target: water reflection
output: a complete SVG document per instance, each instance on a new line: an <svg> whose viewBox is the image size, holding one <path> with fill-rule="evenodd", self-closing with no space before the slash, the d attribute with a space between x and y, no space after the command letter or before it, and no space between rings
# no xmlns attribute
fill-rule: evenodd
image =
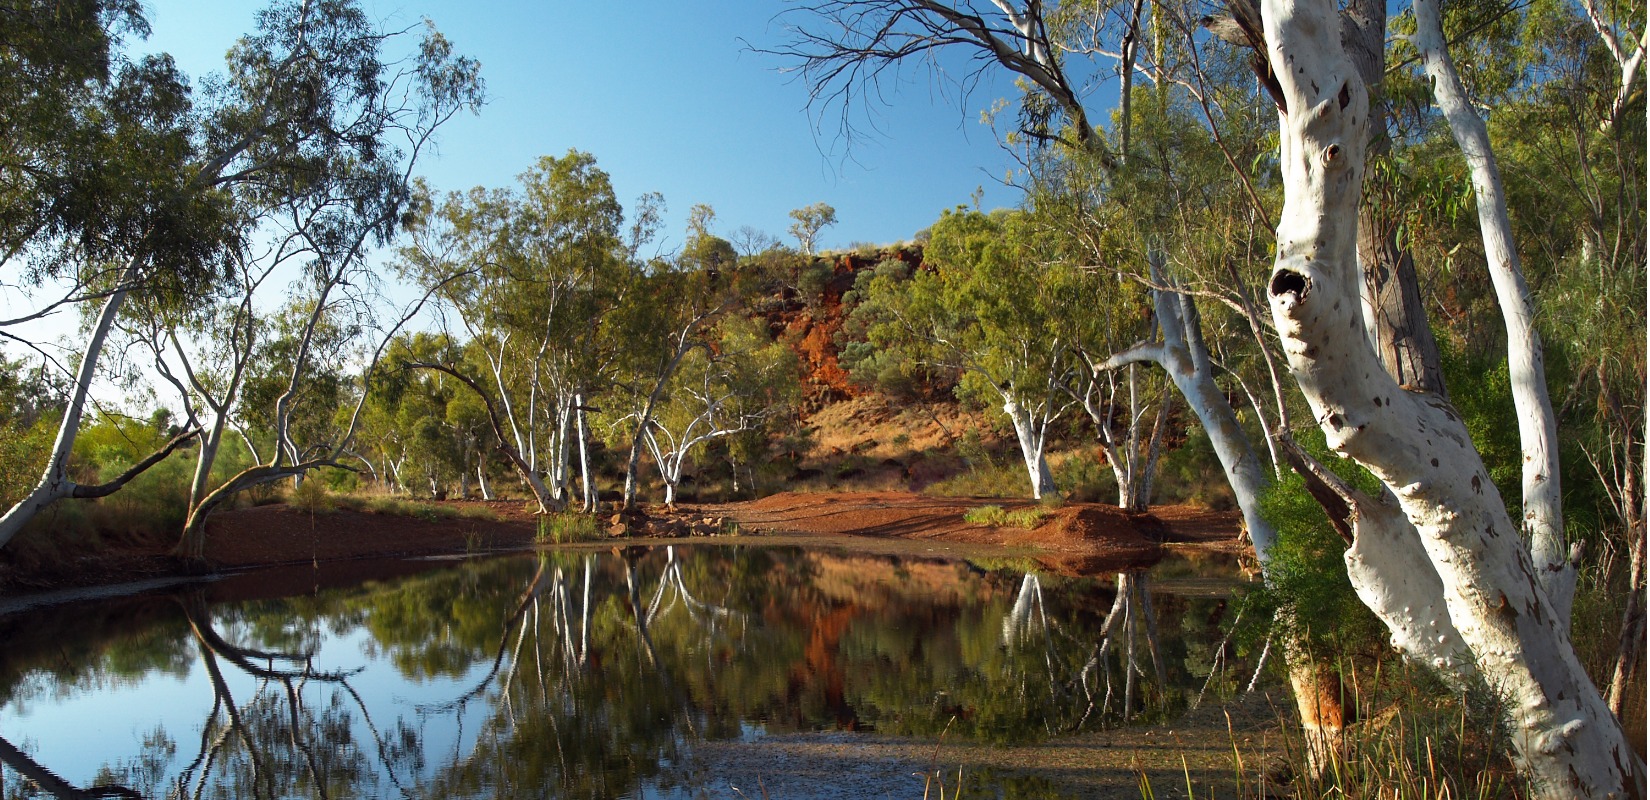
<svg viewBox="0 0 1650 800"><path fill-rule="evenodd" d="M698 796L685 763L694 743L825 729L1015 742L1173 714L1205 683L1210 667L1245 670L1219 639L1227 602L1222 592L1155 592L1145 571L1088 580L958 562L831 554L797 549L670 548L546 553L438 569L390 582L285 599L211 603L205 590L0 618L0 634L12 644L0 658L0 797L247 797Z"/></svg>

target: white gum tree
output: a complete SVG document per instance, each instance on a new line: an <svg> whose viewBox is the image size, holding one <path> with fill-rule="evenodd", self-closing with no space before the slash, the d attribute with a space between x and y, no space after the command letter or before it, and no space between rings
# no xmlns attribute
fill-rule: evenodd
<svg viewBox="0 0 1650 800"><path fill-rule="evenodd" d="M1643 795L1644 769L1574 655L1566 628L1574 560L1564 548L1551 420L1526 288L1520 287L1509 244L1488 243L1510 333L1525 455L1524 526L1508 517L1457 414L1447 405L1406 260L1385 227L1365 224L1364 263L1359 260L1360 191L1371 134L1384 147L1384 131L1371 130L1367 92L1358 72L1379 76L1385 8L1355 2L1345 15L1330 4L1277 1L1261 5L1232 1L1228 17L1203 22L1223 38L1255 50L1262 83L1280 108L1285 207L1277 232L1278 264L1268 288L1273 318L1291 370L1333 448L1369 468L1388 488L1379 498L1351 490L1282 439L1281 447L1349 541L1346 562L1354 588L1389 629L1395 647L1457 680L1482 680L1510 701L1518 758L1543 796ZM1023 132L1046 135L1051 111L1070 126L1083 119L1080 99L1063 90L1071 82L1038 80L1064 68L1061 59L1042 57L1056 41L1045 22L1062 10L1037 4L942 4L917 0L836 0L803 7L847 32L803 37L785 54L801 58L816 80L816 99L853 100L845 82L872 83L886 65L914 52L955 44L983 50L990 60L1025 76L1044 93L1042 127ZM1181 349L1171 333L1118 355L1112 367L1137 359L1161 362L1216 441L1232 409L1225 399L1200 405L1198 394L1216 386L1198 375L1195 318L1190 296L1154 275L1158 318L1184 330ZM1155 81L1178 81L1209 110L1207 87L1136 63L1139 11L1103 10L1094 27L1116 26L1063 51L1108 56ZM1499 237L1493 175L1476 165L1474 183L1488 238ZM1232 463L1259 463L1239 450L1223 460L1240 501L1271 481L1264 468L1234 475ZM1453 131L1479 162L1490 152L1471 120L1452 119L1449 97L1439 97ZM1443 96L1452 92L1441 46L1423 31L1417 43ZM1108 155L1105 142L1080 130L1055 139ZM1640 62L1625 44L1611 50L1626 79ZM1620 23L1591 14L1603 37ZM1271 216L1245 177L1257 213ZM1360 62L1348 59L1343 41L1359 52ZM1225 141L1219 143L1228 162L1239 167ZM1311 697L1297 697L1306 719ZM1531 531L1535 560L1521 532Z"/></svg>
<svg viewBox="0 0 1650 800"><path fill-rule="evenodd" d="M791 411L800 390L796 357L783 341L769 341L766 332L748 319L734 316L723 319L715 336L715 346L689 350L667 386L667 394L641 435L665 485L665 502L672 505L693 453L721 439L761 428L764 424Z"/></svg>
<svg viewBox="0 0 1650 800"><path fill-rule="evenodd" d="M1518 760L1542 797L1643 796L1645 768L1572 650L1559 606L1540 585L1538 571L1456 412L1435 394L1406 391L1386 372L1363 333L1356 244L1370 108L1364 83L1342 47L1339 18L1333 4L1314 0L1266 0L1262 6L1268 60L1281 90L1279 121L1285 202L1277 231L1277 259L1268 288L1272 313L1291 369L1332 449L1363 464L1391 490L1440 581L1443 606L1483 680L1505 698ZM1387 573L1381 587L1393 597L1418 604L1436 602L1428 587L1408 587Z"/></svg>
<svg viewBox="0 0 1650 800"><path fill-rule="evenodd" d="M453 193L421 220L412 245L402 250L402 269L428 288L438 287L443 309L458 318L485 377L469 376L465 364L412 364L452 375L484 402L501 450L535 497L541 512L567 505L575 453L581 465L587 462L584 419L587 392L605 370L596 341L598 324L628 270L619 233L624 217L608 177L589 154L571 151L560 157L544 157L519 177L520 189L488 190L478 187L465 194ZM589 476L583 469L587 505L591 494Z"/></svg>
<svg viewBox="0 0 1650 800"><path fill-rule="evenodd" d="M385 65L380 47L401 34L377 30L358 7L348 2L306 1L276 6L260 18L260 29L232 49L225 77L197 106L189 102L185 80L160 61L145 61L142 88L164 135L126 145L146 158L178 157L175 163L163 164L176 178L146 202L173 214L143 221L118 258L122 266L98 297L103 301L90 326L69 401L53 451L34 490L0 518L0 546L45 507L63 498L97 496L119 486L81 487L68 477L68 460L103 352L132 292L207 293L217 289L212 278L196 275L202 262L221 264L258 237L254 227L261 214L286 217L287 230L312 257L316 285L336 286L359 259L361 245L380 243L393 232L406 191L406 173L436 128L464 108L473 108L482 95L475 62L455 55L433 26L423 35L415 53L396 66Z"/></svg>

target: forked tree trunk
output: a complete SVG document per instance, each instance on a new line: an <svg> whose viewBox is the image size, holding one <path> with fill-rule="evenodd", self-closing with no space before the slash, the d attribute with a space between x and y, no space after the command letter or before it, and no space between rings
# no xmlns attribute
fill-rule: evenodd
<svg viewBox="0 0 1650 800"><path fill-rule="evenodd" d="M1033 499L1041 499L1046 495L1052 496L1057 490L1046 459L1045 448L1048 420L1034 417L1031 411L1020 404L1014 397L1004 395L1003 412L1009 416L1029 479Z"/></svg>
<svg viewBox="0 0 1650 800"><path fill-rule="evenodd" d="M1358 206L1362 189L1368 104L1363 83L1342 49L1335 6L1325 0L1264 0L1263 14L1269 58L1287 107L1280 112L1281 165L1286 199L1277 234L1277 261L1268 287L1272 311L1291 369L1332 449L1359 461L1390 488L1415 528L1441 581L1449 614L1487 682L1504 697L1519 761L1541 797L1643 796L1645 769L1574 654L1547 593L1540 589L1527 552L1458 415L1438 397L1404 391L1384 370L1363 332L1356 250Z"/></svg>

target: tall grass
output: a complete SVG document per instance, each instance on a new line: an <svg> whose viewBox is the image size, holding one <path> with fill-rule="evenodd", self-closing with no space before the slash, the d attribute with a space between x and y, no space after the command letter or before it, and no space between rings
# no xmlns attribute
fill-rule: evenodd
<svg viewBox="0 0 1650 800"><path fill-rule="evenodd" d="M551 542L559 544L588 541L598 538L599 532L596 519L593 515L575 512L564 512L539 516L537 538L539 542Z"/></svg>

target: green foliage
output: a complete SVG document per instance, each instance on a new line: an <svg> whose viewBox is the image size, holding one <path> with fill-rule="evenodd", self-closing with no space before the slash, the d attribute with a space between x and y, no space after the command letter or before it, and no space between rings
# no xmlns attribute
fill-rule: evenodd
<svg viewBox="0 0 1650 800"><path fill-rule="evenodd" d="M1042 519L1050 513L1050 509L1040 506L1034 506L1010 510L1005 509L999 505L986 505L971 509L964 514L964 520L972 524L996 527L1014 527L1026 529L1034 528L1041 524Z"/></svg>
<svg viewBox="0 0 1650 800"><path fill-rule="evenodd" d="M1186 503L1218 510L1234 509L1235 502L1220 462L1207 435L1200 426L1194 423L1189 426L1184 444L1166 453L1160 461L1158 477L1154 485L1157 500L1166 503Z"/></svg>
<svg viewBox="0 0 1650 800"><path fill-rule="evenodd" d="M1261 513L1275 526L1278 536L1271 555L1266 583L1254 596L1261 608L1279 608L1278 622L1289 629L1283 636L1297 637L1307 651L1320 659L1382 653L1386 650L1386 630L1356 596L1347 577L1343 555L1347 545L1331 527L1321 507L1306 491L1303 479L1291 471L1266 490L1261 497ZM1379 492L1379 483L1355 463L1330 455L1320 440L1308 448L1341 477L1367 493ZM1270 618L1264 612L1255 616L1256 620Z"/></svg>
<svg viewBox="0 0 1650 800"><path fill-rule="evenodd" d="M1086 452L1075 452L1060 460L1051 459L1056 485L1060 486L1064 495L1077 502L1115 502L1118 498L1115 474Z"/></svg>
<svg viewBox="0 0 1650 800"><path fill-rule="evenodd" d="M43 466L47 461L61 419L60 411L37 415L31 422L17 417L0 421L0 508L9 508L24 497L33 487Z"/></svg>
<svg viewBox="0 0 1650 800"><path fill-rule="evenodd" d="M806 304L815 305L823 299L825 290L834 273L833 267L829 262L816 260L808 263L798 269L795 280L795 287L798 295Z"/></svg>
<svg viewBox="0 0 1650 800"><path fill-rule="evenodd" d="M1507 362L1504 356L1472 356L1444 346L1442 361L1451 402L1459 413L1484 463L1487 472L1507 507L1512 520L1521 519L1522 475L1522 453L1516 407L1512 398Z"/></svg>

